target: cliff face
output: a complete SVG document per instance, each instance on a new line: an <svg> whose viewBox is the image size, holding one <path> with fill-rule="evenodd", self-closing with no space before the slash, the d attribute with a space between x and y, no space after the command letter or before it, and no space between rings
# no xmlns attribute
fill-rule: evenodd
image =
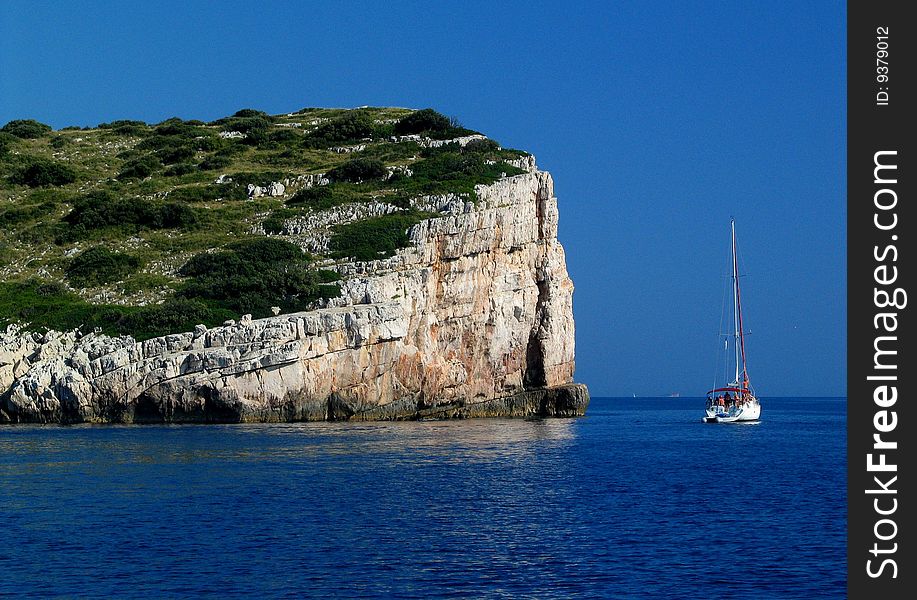
<svg viewBox="0 0 917 600"><path fill-rule="evenodd" d="M550 174L536 170L530 158L526 173L477 187L477 203L450 196L419 199L415 207L440 214L411 228L412 245L386 260L338 265L344 294L321 309L257 320L244 317L237 323L137 342L131 338L69 332L28 333L12 326L0 336L0 420L8 422L221 422L532 415L567 416L583 414L589 401L585 386L573 384L574 358L573 288L557 236L558 211Z"/></svg>

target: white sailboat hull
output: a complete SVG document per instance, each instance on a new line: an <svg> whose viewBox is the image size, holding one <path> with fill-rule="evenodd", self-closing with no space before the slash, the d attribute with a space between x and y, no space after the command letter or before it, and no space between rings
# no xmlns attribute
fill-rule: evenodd
<svg viewBox="0 0 917 600"><path fill-rule="evenodd" d="M705 411L705 416L702 421L709 423L721 423L752 422L760 420L761 410L761 406L757 398L746 401L742 406L733 407L727 412L722 411L717 407L708 407Z"/></svg>

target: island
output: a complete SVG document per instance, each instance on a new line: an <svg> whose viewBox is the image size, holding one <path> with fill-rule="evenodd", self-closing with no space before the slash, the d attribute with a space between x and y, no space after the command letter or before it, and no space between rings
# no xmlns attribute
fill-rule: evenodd
<svg viewBox="0 0 917 600"><path fill-rule="evenodd" d="M590 399L585 385L574 383L573 287L557 237L558 211L551 174L538 169L533 155L511 149L431 109L361 107L354 109L307 108L277 116L249 108L210 122L172 118L157 124L128 120L56 130L30 118L11 121L0 129L0 423L215 423L494 417L560 417L584 415Z"/></svg>

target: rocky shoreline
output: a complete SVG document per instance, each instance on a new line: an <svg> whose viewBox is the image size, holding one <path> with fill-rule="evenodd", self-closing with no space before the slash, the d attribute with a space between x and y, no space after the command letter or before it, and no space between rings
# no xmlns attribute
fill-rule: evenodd
<svg viewBox="0 0 917 600"><path fill-rule="evenodd" d="M349 403L342 397L335 395L323 400L309 399L287 399L283 402L260 408L241 402L230 404L206 401L190 405L181 402L139 403L127 406L116 404L100 407L93 418L86 419L82 413L65 410L28 414L18 413L11 416L0 408L0 424L42 424L53 423L68 425L84 423L103 424L219 424L252 423L395 421L437 420L479 418L551 418L584 416L589 403L588 389L582 383L525 391L501 398L488 399L476 402L454 402L425 408L404 401L362 409Z"/></svg>

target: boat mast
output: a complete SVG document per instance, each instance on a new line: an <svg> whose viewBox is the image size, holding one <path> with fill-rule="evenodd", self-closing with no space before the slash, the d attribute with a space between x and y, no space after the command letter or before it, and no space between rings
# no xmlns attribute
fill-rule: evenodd
<svg viewBox="0 0 917 600"><path fill-rule="evenodd" d="M723 340L724 344L724 362L723 381L724 385L728 385L729 381L727 378L726 374L728 371L729 354L728 349L728 336L722 335Z"/></svg>
<svg viewBox="0 0 917 600"><path fill-rule="evenodd" d="M734 218L731 222L732 244L733 274L734 306L735 345L736 361L735 381L742 389L748 389L748 379L746 363L740 292L735 227ZM740 359L741 361L741 380L740 377Z"/></svg>

